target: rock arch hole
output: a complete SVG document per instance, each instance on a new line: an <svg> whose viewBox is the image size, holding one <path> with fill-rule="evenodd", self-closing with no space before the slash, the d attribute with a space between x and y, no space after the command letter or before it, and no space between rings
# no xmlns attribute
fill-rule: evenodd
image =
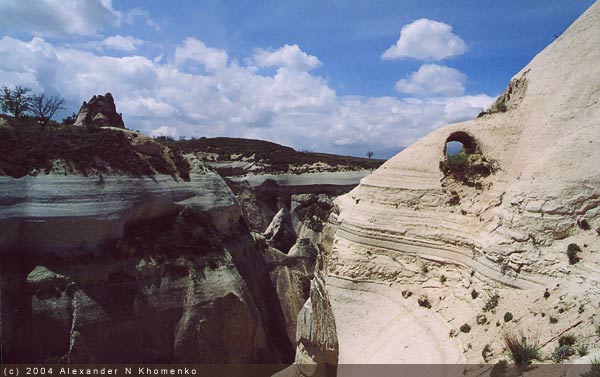
<svg viewBox="0 0 600 377"><path fill-rule="evenodd" d="M477 142L472 136L463 131L458 131L449 135L444 145L444 156L442 161L440 161L440 169L446 178L450 178L452 181L480 189L484 189L484 184L483 179L494 173L498 168L496 162L485 157L481 152Z"/></svg>
<svg viewBox="0 0 600 377"><path fill-rule="evenodd" d="M472 154L479 153L479 148L474 138L467 133L462 131L458 131L451 134L446 140L444 147L444 155L449 156L454 155L462 151L469 155Z"/></svg>

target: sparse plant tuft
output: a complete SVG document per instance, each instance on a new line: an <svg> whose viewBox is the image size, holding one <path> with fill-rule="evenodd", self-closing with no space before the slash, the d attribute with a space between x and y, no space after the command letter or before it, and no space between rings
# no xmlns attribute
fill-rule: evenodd
<svg viewBox="0 0 600 377"><path fill-rule="evenodd" d="M581 355L582 357L588 355L589 351L588 346L584 344L582 344L577 347L577 351L580 357Z"/></svg>
<svg viewBox="0 0 600 377"><path fill-rule="evenodd" d="M571 356L575 354L575 351L571 345L564 344L566 345L560 345L556 347L552 354L552 359L555 363L559 363L567 359Z"/></svg>
<svg viewBox="0 0 600 377"><path fill-rule="evenodd" d="M529 365L534 360L541 360L540 347L537 338L528 339L522 333L518 334L510 332L512 333L505 333L503 336L504 341L511 355L512 359L516 365L523 366Z"/></svg>
<svg viewBox="0 0 600 377"><path fill-rule="evenodd" d="M494 309L498 306L500 297L498 293L495 293L491 295L486 303L483 308L483 311L486 312L490 311Z"/></svg>

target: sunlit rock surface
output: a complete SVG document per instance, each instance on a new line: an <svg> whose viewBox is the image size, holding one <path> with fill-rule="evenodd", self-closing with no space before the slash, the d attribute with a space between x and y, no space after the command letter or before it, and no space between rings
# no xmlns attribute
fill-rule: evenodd
<svg viewBox="0 0 600 377"><path fill-rule="evenodd" d="M555 336L577 323L570 331L583 339L594 334L600 278L600 238L596 230L600 225L600 48L600 4L596 3L567 30L515 75L506 91L492 108L474 120L440 128L415 143L385 163L349 193L336 199L340 214L327 280L339 337L340 363L426 363L483 362L482 350L487 343L491 349L486 362L502 358L502 333L512 328L537 332L548 357L556 345ZM445 154L446 142L460 141L471 158L472 172L448 173ZM571 263L566 251L571 243L578 244L577 263ZM486 305L497 292L499 305L486 311ZM431 309L419 306L417 301L423 295L427 296ZM465 322L471 329L468 333L458 330ZM510 311L514 319L504 322L503 315Z"/></svg>

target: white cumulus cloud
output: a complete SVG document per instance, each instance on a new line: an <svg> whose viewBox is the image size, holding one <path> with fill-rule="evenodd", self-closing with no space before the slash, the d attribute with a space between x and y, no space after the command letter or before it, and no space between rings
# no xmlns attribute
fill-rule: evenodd
<svg viewBox="0 0 600 377"><path fill-rule="evenodd" d="M254 60L258 67L283 67L300 70L305 70L307 71L318 67L322 64L317 57L308 54L301 50L298 45L286 45L274 51L271 51L263 49L256 49L254 55Z"/></svg>
<svg viewBox="0 0 600 377"><path fill-rule="evenodd" d="M143 40L129 36L114 35L106 38L100 42L100 46L104 48L123 51L128 52L132 52L136 50L138 45L142 45Z"/></svg>
<svg viewBox="0 0 600 377"><path fill-rule="evenodd" d="M452 32L452 27L445 23L423 18L415 21L402 27L400 36L396 43L389 48L381 55L382 59L389 60L408 58L414 58L420 60L440 60L450 57L460 55L466 52L467 47L464 41L458 36Z"/></svg>
<svg viewBox="0 0 600 377"><path fill-rule="evenodd" d="M368 150L374 151L376 157L388 157L430 131L447 123L474 117L494 99L485 95L472 96L414 97L406 98L354 96L338 96L323 77L291 67L280 67L269 75L257 73L256 67L241 65L234 61L228 63L226 51L208 47L199 40L184 40L174 53L159 59L136 55L119 57L105 56L102 51L56 45L37 37L26 41L4 36L0 41L0 81L6 85L23 84L35 90L57 93L67 99L68 115L95 94L111 92L128 128L145 132L154 136L227 136L265 139L301 149L346 154L363 155ZM183 57L216 68L192 73L173 63Z"/></svg>
<svg viewBox="0 0 600 377"><path fill-rule="evenodd" d="M150 136L154 137L165 136L171 137L173 138L177 135L177 131L174 127L166 126L161 126L151 131Z"/></svg>
<svg viewBox="0 0 600 377"><path fill-rule="evenodd" d="M225 67L228 60L228 56L226 52L218 49L208 47L201 41L195 38L187 38L182 46L176 48L174 57L176 65L182 65L187 62L194 62L203 64L208 70L217 70Z"/></svg>
<svg viewBox="0 0 600 377"><path fill-rule="evenodd" d="M459 96L464 93L467 76L458 70L445 66L434 64L424 64L417 71L412 73L409 77L397 81L395 86L396 90L402 93L421 96Z"/></svg>
<svg viewBox="0 0 600 377"><path fill-rule="evenodd" d="M121 17L121 13L113 9L111 0L30 0L26 1L18 0L1 0L0 5L0 31L33 33L33 35L56 36L65 34L90 35L96 35L98 30L118 25Z"/></svg>

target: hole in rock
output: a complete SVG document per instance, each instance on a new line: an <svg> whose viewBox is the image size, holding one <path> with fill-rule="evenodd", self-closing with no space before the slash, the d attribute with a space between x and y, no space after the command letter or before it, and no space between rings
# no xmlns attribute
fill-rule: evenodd
<svg viewBox="0 0 600 377"><path fill-rule="evenodd" d="M479 188L483 188L481 179L486 177L495 172L497 168L495 161L486 159L482 154L476 140L470 135L462 131L457 131L448 136L444 145L444 159L440 163L440 170L444 173L445 177L450 177L454 180L468 186Z"/></svg>
<svg viewBox="0 0 600 377"><path fill-rule="evenodd" d="M446 143L445 152L446 156L451 156L455 155L459 153L464 150L464 146L461 142L455 141L451 141Z"/></svg>
<svg viewBox="0 0 600 377"><path fill-rule="evenodd" d="M462 149L467 154L471 154L478 153L479 149L477 144L474 138L465 132L461 131L453 132L447 139L444 149L444 155L453 155L459 153Z"/></svg>

